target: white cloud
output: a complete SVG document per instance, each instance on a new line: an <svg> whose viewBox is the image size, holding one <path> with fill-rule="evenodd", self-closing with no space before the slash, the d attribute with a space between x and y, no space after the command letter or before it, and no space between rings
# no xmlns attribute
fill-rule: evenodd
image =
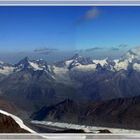
<svg viewBox="0 0 140 140"><path fill-rule="evenodd" d="M93 7L87 11L83 17L83 19L88 20L92 20L99 16L100 14L100 12L98 8L97 7Z"/></svg>
<svg viewBox="0 0 140 140"><path fill-rule="evenodd" d="M82 23L86 21L94 20L96 18L100 15L100 12L98 8L97 7L93 7L91 8L84 13L79 19L79 20L76 21L76 23L77 25Z"/></svg>

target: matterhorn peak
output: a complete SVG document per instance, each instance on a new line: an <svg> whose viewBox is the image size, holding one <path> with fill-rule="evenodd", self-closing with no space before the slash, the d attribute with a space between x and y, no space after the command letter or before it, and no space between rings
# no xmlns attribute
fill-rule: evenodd
<svg viewBox="0 0 140 140"><path fill-rule="evenodd" d="M25 57L19 61L16 65L25 64L29 63L29 57L25 56L27 57Z"/></svg>

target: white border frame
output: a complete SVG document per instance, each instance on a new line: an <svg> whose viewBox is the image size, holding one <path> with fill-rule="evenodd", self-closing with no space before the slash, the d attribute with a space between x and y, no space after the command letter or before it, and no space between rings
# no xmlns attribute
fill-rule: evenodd
<svg viewBox="0 0 140 140"><path fill-rule="evenodd" d="M40 0L42 1L36 0L14 0L16 1L10 0L0 0L0 6L140 6L140 0L134 0L136 1L128 0ZM52 136L52 139L56 139L54 137L58 136L62 136L62 138L67 138L64 136L76 136L74 137L81 136L85 136L85 140L86 138L86 136L96 136L95 140L96 139L100 139L100 136L116 136L128 137L129 140L130 139L140 139L140 132L139 134L135 133L133 134L131 133L127 134L129 133L124 134L126 133L109 134L105 133L106 134L97 134L79 133L42 133L34 134L30 133L26 134L22 133L0 133L0 139L2 135L3 136L39 136L46 136L50 137L48 139ZM121 138L119 137L118 140L121 139L125 140L126 138ZM110 138L113 140L117 140L117 138ZM11 140L15 140L16 139L8 138ZM96 137L99 136L99 138ZM21 140L23 140L22 137ZM109 139L107 138L106 138L104 139ZM3 137L2 139L4 139ZM7 140L7 138L5 139ZM34 138L33 140L35 140ZM129 137L130 135L130 138ZM135 137L136 136L138 137Z"/></svg>
<svg viewBox="0 0 140 140"><path fill-rule="evenodd" d="M6 1L0 0L0 6L140 6L140 0L133 0L135 1L127 0L99 0L71 0L43 0L39 1L35 0L28 0L30 1L26 0L25 1L21 0L14 0L16 1L8 0L4 0Z"/></svg>

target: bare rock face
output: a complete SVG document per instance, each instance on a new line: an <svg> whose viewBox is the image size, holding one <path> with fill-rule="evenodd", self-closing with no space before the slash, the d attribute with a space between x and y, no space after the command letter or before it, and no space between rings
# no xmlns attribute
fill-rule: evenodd
<svg viewBox="0 0 140 140"><path fill-rule="evenodd" d="M13 120L10 116L6 116L6 115L0 113L0 133L29 133L29 132L21 128L20 127L15 121L16 120Z"/></svg>

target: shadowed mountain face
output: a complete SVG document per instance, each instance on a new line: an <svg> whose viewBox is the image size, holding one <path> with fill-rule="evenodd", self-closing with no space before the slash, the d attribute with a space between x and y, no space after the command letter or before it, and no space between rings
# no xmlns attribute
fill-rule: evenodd
<svg viewBox="0 0 140 140"><path fill-rule="evenodd" d="M140 129L140 124L138 123L140 120L140 97L136 97L132 98L128 98L122 99L123 98L118 99L114 99L109 101L101 102L95 102L87 104L78 104L71 100L65 100L57 104L50 106L41 108L39 111L34 113L31 117L32 119L42 121L47 120L45 121L63 122L80 124L97 126L101 126L114 127L130 129Z"/></svg>
<svg viewBox="0 0 140 140"><path fill-rule="evenodd" d="M36 120L43 120L47 118L48 119L52 121L64 121L68 122L66 121L73 122L78 122L78 116L80 115L80 111L82 111L82 108L78 108L81 107L76 103L71 100L67 99L57 104L51 106L45 107L45 106L40 110L32 115L31 118L35 119Z"/></svg>

